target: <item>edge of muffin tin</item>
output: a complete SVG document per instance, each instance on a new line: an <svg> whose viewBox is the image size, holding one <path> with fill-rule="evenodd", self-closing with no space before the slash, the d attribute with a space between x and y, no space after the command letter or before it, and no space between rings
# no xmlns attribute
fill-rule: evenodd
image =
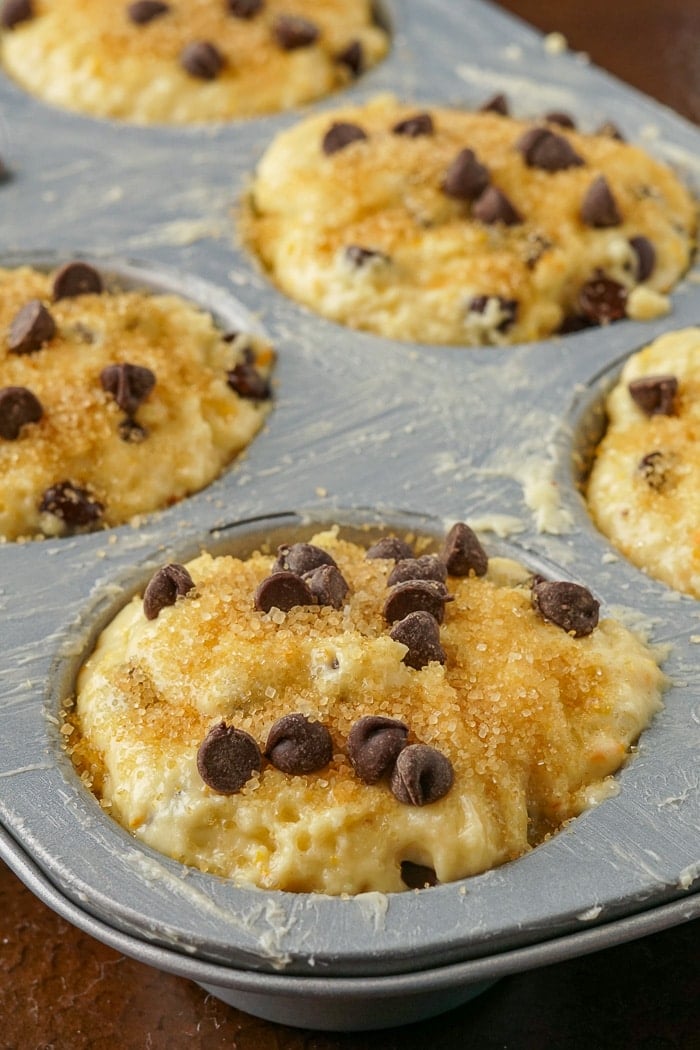
<svg viewBox="0 0 700 1050"><path fill-rule="evenodd" d="M598 375L663 331L700 321L700 295L690 276L674 291L672 316L647 323L627 322L546 342L499 349L411 346L340 328L311 314L276 291L232 238L229 213L260 155L277 131L300 118L297 112L229 126L145 129L64 113L31 99L2 77L0 97L8 106L6 161L15 175L0 191L23 260L45 265L75 256L76 224L82 219L87 257L101 268L198 301L228 323L259 323L278 353L275 403L265 428L226 473L201 493L131 526L71 538L0 546L5 667L0 704L10 746L0 754L0 820L57 892L87 917L141 943L209 963L265 973L354 977L422 971L577 935L573 931L654 910L698 888L696 760L688 727L700 724L694 642L700 608L617 558L586 517L571 465L583 418L577 406ZM618 605L645 613L654 641L674 643L664 669L675 679L662 711L642 737L638 753L618 777L621 791L522 859L468 880L423 891L340 899L240 889L177 864L139 844L101 812L61 751L57 704L94 633L158 564L228 543L224 535L246 535L285 518L284 508L315 522L384 520L391 526L433 528L460 518L512 532L507 542L483 534L485 546L588 584L608 609ZM499 86L511 94L525 83L516 115L534 116L546 107L588 113L584 129L612 116L634 140L649 123L660 132L646 147L683 166L699 151L700 133L682 119L570 55L549 55L538 34L488 5L476 1L464 11L444 0L386 5L394 42L386 60L348 89L303 112L363 100L384 89L419 102L478 104ZM524 477L539 468L557 489L572 531L539 532L524 497ZM142 265L118 262L135 254L150 259ZM538 84L527 79L528 68L537 68ZM46 170L47 143L54 152Z"/></svg>

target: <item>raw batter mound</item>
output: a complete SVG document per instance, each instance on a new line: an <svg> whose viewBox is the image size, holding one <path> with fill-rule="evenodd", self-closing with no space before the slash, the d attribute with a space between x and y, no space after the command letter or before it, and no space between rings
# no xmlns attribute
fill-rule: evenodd
<svg viewBox="0 0 700 1050"><path fill-rule="evenodd" d="M598 603L583 586L534 578L515 561L487 557L471 530L458 522L438 555L397 547L396 538L368 551L330 530L271 554L256 552L246 560L202 554L187 565L165 565L107 627L80 672L66 730L73 759L106 810L143 842L186 864L260 888L335 894L402 890L411 885L459 879L520 856L567 820L612 792L609 775L622 765L632 744L660 705L663 676L647 647L617 621L598 619Z"/></svg>
<svg viewBox="0 0 700 1050"><path fill-rule="evenodd" d="M165 507L208 485L247 446L262 425L271 404L269 378L274 353L260 338L220 331L209 314L177 296L105 289L101 275L92 267L78 261L49 274L27 267L0 271L0 540L56 535L123 524L137 515Z"/></svg>
<svg viewBox="0 0 700 1050"><path fill-rule="evenodd" d="M583 134L553 121L524 122L492 110L470 112L433 106L423 110L382 95L365 105L316 114L276 137L259 164L243 211L242 234L273 280L289 296L330 319L394 339L443 344L484 345L520 343L628 317L646 319L669 310L666 294L688 267L695 228L695 204L675 174L640 149L605 134Z"/></svg>
<svg viewBox="0 0 700 1050"><path fill-rule="evenodd" d="M700 598L700 328L689 328L665 334L627 361L618 382L607 398L608 429L595 454L587 491L588 505L596 525L633 564L677 590Z"/></svg>
<svg viewBox="0 0 700 1050"><path fill-rule="evenodd" d="M50 103L87 114L144 124L157 122L177 124L225 120L283 110L317 99L344 86L383 57L388 47L387 33L374 23L370 0L138 0L4 0L1 17L0 58L6 71L29 92Z"/></svg>

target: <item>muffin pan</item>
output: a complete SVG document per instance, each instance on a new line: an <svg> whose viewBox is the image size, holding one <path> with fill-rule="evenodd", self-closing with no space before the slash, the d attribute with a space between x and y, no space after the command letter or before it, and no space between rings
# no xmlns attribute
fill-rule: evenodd
<svg viewBox="0 0 700 1050"><path fill-rule="evenodd" d="M236 1005L274 1020L331 1028L377 1026L411 1020L456 1005L499 976L641 935L699 914L697 747L700 731L700 605L629 566L591 525L578 484L602 425L601 400L626 356L669 329L699 322L700 274L693 270L672 294L672 315L646 323L628 321L526 346L481 349L411 346L344 329L314 316L273 289L235 238L232 212L264 147L297 113L214 127L126 127L53 110L1 78L0 154L11 175L0 187L3 220L0 264L49 266L82 254L119 282L177 292L204 306L226 327L251 327L267 336L277 352L274 408L245 455L207 489L134 525L63 539L0 546L4 654L0 692L0 853L41 898L80 926L135 958L193 978ZM511 555L537 571L582 582L602 601L602 611L644 628L664 652L670 683L663 710L642 736L636 754L617 777L620 791L523 858L474 878L425 890L345 899L244 890L169 860L140 845L102 812L62 749L60 707L100 629L165 560L184 561L202 549L242 554L258 546L311 535L319 526L338 520L347 536L371 539L382 526L437 536L457 518L478 529L487 552ZM695 192L700 191L699 130L484 3L407 2L383 5L394 35L388 59L319 109L389 90L408 100L477 106L498 89L510 95L515 116L535 116L547 109L568 109L586 130L612 118L630 138L675 167Z"/></svg>

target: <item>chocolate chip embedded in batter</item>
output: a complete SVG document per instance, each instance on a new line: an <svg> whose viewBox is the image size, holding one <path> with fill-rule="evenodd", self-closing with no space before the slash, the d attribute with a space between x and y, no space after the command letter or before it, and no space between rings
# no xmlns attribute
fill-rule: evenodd
<svg viewBox="0 0 700 1050"><path fill-rule="evenodd" d="M143 601L143 611L147 619L151 620L156 619L162 609L174 605L179 597L184 597L194 589L195 585L187 569L179 563L170 563L159 569L150 580L144 592Z"/></svg>
<svg viewBox="0 0 700 1050"><path fill-rule="evenodd" d="M449 575L458 577L467 576L472 573L479 577L485 575L488 569L488 557L478 538L472 529L464 523L456 522L447 534L440 554Z"/></svg>
<svg viewBox="0 0 700 1050"><path fill-rule="evenodd" d="M488 98L479 108L479 112L491 112L503 116L509 116L510 110L506 96L502 93L496 93Z"/></svg>
<svg viewBox="0 0 700 1050"><path fill-rule="evenodd" d="M405 558L410 558L414 556L413 548L405 541L395 536L386 536L381 538L374 544L367 549L365 556L368 559L385 559L398 561Z"/></svg>
<svg viewBox="0 0 700 1050"><path fill-rule="evenodd" d="M389 256L385 253L377 249L374 249L359 245L354 244L345 246L344 253L346 258L354 266L359 269L372 262L377 262L388 263L391 261Z"/></svg>
<svg viewBox="0 0 700 1050"><path fill-rule="evenodd" d="M450 760L439 750L424 744L412 744L404 748L398 755L391 778L391 790L398 801L406 805L421 806L433 803L445 796L452 786L454 779L454 772Z"/></svg>
<svg viewBox="0 0 700 1050"><path fill-rule="evenodd" d="M348 735L346 748L348 757L356 775L366 784L373 784L379 781L393 766L398 755L406 745L408 734L408 726L401 721L381 716L370 715L361 718L353 724Z"/></svg>
<svg viewBox="0 0 700 1050"><path fill-rule="evenodd" d="M326 564L318 567L302 575L316 601L320 605L339 609L343 607L345 597L349 589L348 585L339 569L335 566Z"/></svg>
<svg viewBox="0 0 700 1050"><path fill-rule="evenodd" d="M363 72L365 64L365 59L364 50L362 44L359 40L355 40L346 46L343 50L336 54L335 59L337 63L346 67L353 76L357 77Z"/></svg>
<svg viewBox="0 0 700 1050"><path fill-rule="evenodd" d="M0 14L0 25L6 29L12 29L17 25L34 17L34 6L32 0L4 0Z"/></svg>
<svg viewBox="0 0 700 1050"><path fill-rule="evenodd" d="M501 319L495 326L496 331L504 333L513 325L517 317L519 304L517 300L496 296L478 295L471 298L468 307L468 313L485 314L491 303L496 304Z"/></svg>
<svg viewBox="0 0 700 1050"><path fill-rule="evenodd" d="M599 616L599 603L585 587L568 581L559 581L551 582L537 577L532 586L533 604L545 620L578 637L588 636L597 627Z"/></svg>
<svg viewBox="0 0 700 1050"><path fill-rule="evenodd" d="M127 17L134 23L138 25L144 25L165 14L170 11L170 5L160 0L136 0L136 2L129 4L127 8Z"/></svg>
<svg viewBox="0 0 700 1050"><path fill-rule="evenodd" d="M395 124L392 129L393 134L406 136L412 138L434 134L434 123L431 114L427 112L420 112Z"/></svg>
<svg viewBox="0 0 700 1050"><path fill-rule="evenodd" d="M443 562L436 554L426 554L417 558L413 557L401 559L397 561L387 580L387 585L390 586L411 580L433 580L445 583L447 572Z"/></svg>
<svg viewBox="0 0 700 1050"><path fill-rule="evenodd" d="M0 390L0 438L7 440L16 440L19 436L22 429L26 424L38 422L42 418L43 410L40 401L29 389L19 386L8 386Z"/></svg>
<svg viewBox="0 0 700 1050"><path fill-rule="evenodd" d="M56 330L54 319L48 310L37 298L24 305L14 317L10 325L8 341L8 349L11 353L20 354L29 354L39 350L54 337Z"/></svg>
<svg viewBox="0 0 700 1050"><path fill-rule="evenodd" d="M147 367L126 363L108 365L100 372L100 381L103 389L113 397L119 407L126 413L131 416L150 393L155 385L156 378L153 372Z"/></svg>
<svg viewBox="0 0 700 1050"><path fill-rule="evenodd" d="M127 443L134 444L139 444L146 440L149 432L148 429L131 417L127 417L120 421L118 426L118 430L120 438Z"/></svg>
<svg viewBox="0 0 700 1050"><path fill-rule="evenodd" d="M277 557L272 569L273 574L285 569L300 576L322 565L329 565L337 567L335 560L329 553L316 545L303 542L299 542L290 545L286 544L280 545L277 550Z"/></svg>
<svg viewBox="0 0 700 1050"><path fill-rule="evenodd" d="M621 319L626 316L626 310L628 293L626 288L618 282L599 274L582 286L579 292L578 303L582 316L595 324L604 325Z"/></svg>
<svg viewBox="0 0 700 1050"><path fill-rule="evenodd" d="M384 604L383 613L385 620L390 624L403 619L412 612L422 610L431 614L438 623L442 623L444 616L444 607L447 602L454 600L442 583L430 580L413 580L395 585L390 592Z"/></svg>
<svg viewBox="0 0 700 1050"><path fill-rule="evenodd" d="M664 453L659 450L654 450L643 457L639 463L637 469L642 476L649 487L656 491L660 491L665 488L668 477L667 469L668 465Z"/></svg>
<svg viewBox="0 0 700 1050"><path fill-rule="evenodd" d="M92 525L99 521L102 516L104 509L103 505L93 497L89 491L66 480L48 488L44 493L39 505L39 511L51 513L70 527L82 527Z"/></svg>
<svg viewBox="0 0 700 1050"><path fill-rule="evenodd" d="M334 122L325 134L322 141L322 150L327 155L331 155L347 147L352 143L368 139L367 133L358 125L348 122Z"/></svg>
<svg viewBox="0 0 700 1050"><path fill-rule="evenodd" d="M288 51L310 46L315 43L319 35L319 27L313 22L300 16L288 15L280 15L274 22L272 29L275 40L279 47Z"/></svg>
<svg viewBox="0 0 700 1050"><path fill-rule="evenodd" d="M448 168L442 183L442 190L448 196L459 200L472 201L479 197L489 184L490 176L488 169L479 162L473 150L465 147L454 159Z"/></svg>
<svg viewBox="0 0 700 1050"><path fill-rule="evenodd" d="M673 415L675 410L675 401L678 389L678 379L673 375L655 375L651 376L644 376L629 382L628 387L630 395L639 408L648 416L659 415Z"/></svg>
<svg viewBox="0 0 700 1050"><path fill-rule="evenodd" d="M304 606L316 604L313 593L304 579L296 573L284 570L280 570L261 581L255 592L254 599L254 607L259 611L267 613L274 608L286 612L297 606Z"/></svg>
<svg viewBox="0 0 700 1050"><path fill-rule="evenodd" d="M224 67L225 59L217 47L209 41L195 41L185 46L180 54L180 63L183 69L191 76L199 79L208 80L216 79Z"/></svg>
<svg viewBox="0 0 700 1050"><path fill-rule="evenodd" d="M284 716L275 722L270 730L265 747L265 755L273 766L285 773L295 775L315 772L325 767L333 758L333 742L328 728L320 722L310 720L302 713L292 713Z"/></svg>
<svg viewBox="0 0 700 1050"><path fill-rule="evenodd" d="M655 267L656 261L656 251L654 246L650 240L644 236L637 236L630 239L629 243L636 257L636 271L635 275L638 282L644 282L652 273Z"/></svg>
<svg viewBox="0 0 700 1050"><path fill-rule="evenodd" d="M594 228L605 228L619 225L622 220L617 204L607 181L603 175L599 175L592 181L587 190L581 206L581 218L585 224Z"/></svg>
<svg viewBox="0 0 700 1050"><path fill-rule="evenodd" d="M437 622L429 612L419 610L409 614L401 620L395 623L390 633L392 639L406 646L408 650L402 659L403 663L412 668L419 670L426 666L431 662L446 663L446 654L440 643L439 626Z"/></svg>
<svg viewBox="0 0 700 1050"><path fill-rule="evenodd" d="M400 865L401 879L408 889L422 889L435 886L439 884L436 872L433 868L424 865L416 864L410 861L402 861Z"/></svg>
<svg viewBox="0 0 700 1050"><path fill-rule="evenodd" d="M506 225L515 225L522 222L522 218L509 199L502 191L493 186L488 186L473 204L472 209L472 217L488 225L501 222Z"/></svg>
<svg viewBox="0 0 700 1050"><path fill-rule="evenodd" d="M226 373L228 386L241 397L245 399L258 401L269 400L272 395L270 380L260 373L254 365L242 361Z"/></svg>
<svg viewBox="0 0 700 1050"><path fill-rule="evenodd" d="M250 19L259 13L263 6L263 0L227 0L227 8L229 13L233 16L242 19Z"/></svg>
<svg viewBox="0 0 700 1050"><path fill-rule="evenodd" d="M227 725L223 721L210 730L197 752L197 769L204 783L219 794L230 795L238 793L251 778L262 766L262 757L256 741L248 733Z"/></svg>
<svg viewBox="0 0 700 1050"><path fill-rule="evenodd" d="M522 155L527 166L552 173L583 165L584 161L582 157L578 155L566 138L545 127L535 127L527 130L516 142L516 147Z"/></svg>
<svg viewBox="0 0 700 1050"><path fill-rule="evenodd" d="M103 290L103 284L101 276L95 268L84 262L74 261L63 265L54 275L52 286L53 301L79 296L85 294L100 294Z"/></svg>
<svg viewBox="0 0 700 1050"><path fill-rule="evenodd" d="M572 130L576 129L576 122L571 116L571 115L563 111L558 111L549 111L544 114L544 118L548 123L552 123L558 126Z"/></svg>

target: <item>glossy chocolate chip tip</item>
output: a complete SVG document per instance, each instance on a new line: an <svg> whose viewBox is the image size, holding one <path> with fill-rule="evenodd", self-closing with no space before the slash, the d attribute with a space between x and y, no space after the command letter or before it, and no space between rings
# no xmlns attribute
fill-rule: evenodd
<svg viewBox="0 0 700 1050"><path fill-rule="evenodd" d="M223 721L211 729L197 751L197 769L204 783L218 794L231 795L240 792L245 785L262 766L262 757L256 741L247 733L228 725Z"/></svg>
<svg viewBox="0 0 700 1050"><path fill-rule="evenodd" d="M540 577L535 577L532 587L533 605L544 619L577 638L582 638L592 633L599 621L599 603L587 588L569 581L548 581Z"/></svg>
<svg viewBox="0 0 700 1050"><path fill-rule="evenodd" d="M186 596L194 589L195 585L187 569L179 563L170 563L157 571L150 580L144 592L143 603L144 614L148 620L156 619L162 609L175 604L178 598Z"/></svg>
<svg viewBox="0 0 700 1050"><path fill-rule="evenodd" d="M348 757L355 773L362 782L373 785L392 769L397 757L406 745L408 734L408 726L401 721L383 716L368 715L361 718L354 723L348 735L346 748Z"/></svg>
<svg viewBox="0 0 700 1050"><path fill-rule="evenodd" d="M301 713L292 713L282 717L275 722L269 732L265 748L265 756L271 764L281 771L290 775L298 775L316 772L328 765L333 758L333 744L331 735L327 727L318 721L313 721Z"/></svg>
<svg viewBox="0 0 700 1050"><path fill-rule="evenodd" d="M426 744L412 744L403 749L398 755L391 778L391 790L398 801L405 805L422 806L437 802L449 792L454 780L454 772L450 760L440 751Z"/></svg>

